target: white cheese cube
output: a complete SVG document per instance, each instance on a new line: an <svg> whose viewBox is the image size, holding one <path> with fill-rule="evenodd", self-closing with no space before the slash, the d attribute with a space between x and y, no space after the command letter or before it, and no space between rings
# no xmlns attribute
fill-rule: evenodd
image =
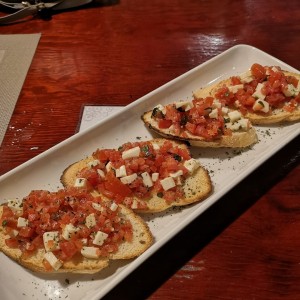
<svg viewBox="0 0 300 300"><path fill-rule="evenodd" d="M47 252L52 251L54 251L60 249L59 242L59 232L57 231L54 231L50 232L45 232L43 235L43 239L44 247Z"/></svg>
<svg viewBox="0 0 300 300"><path fill-rule="evenodd" d="M17 223L17 227L24 227L28 226L29 221L26 219L22 217L19 217Z"/></svg>
<svg viewBox="0 0 300 300"><path fill-rule="evenodd" d="M90 162L89 161L88 166L91 168L96 166L101 162L98 160L94 160Z"/></svg>
<svg viewBox="0 0 300 300"><path fill-rule="evenodd" d="M184 166L189 172L190 173L192 174L200 165L198 161L193 158L191 158L191 159L184 162Z"/></svg>
<svg viewBox="0 0 300 300"><path fill-rule="evenodd" d="M147 172L143 172L141 175L143 180L143 184L147 187L152 187L153 185L153 183L149 173Z"/></svg>
<svg viewBox="0 0 300 300"><path fill-rule="evenodd" d="M74 226L74 225L70 223L71 224L68 224L63 228L62 233L62 237L66 240L70 240L73 234L77 232L78 230L79 229Z"/></svg>
<svg viewBox="0 0 300 300"><path fill-rule="evenodd" d="M255 91L252 95L254 97L260 99L264 99L265 97L266 96L262 93L263 83L258 83L258 84Z"/></svg>
<svg viewBox="0 0 300 300"><path fill-rule="evenodd" d="M222 115L227 115L229 111L228 107L222 107L221 112L222 110Z"/></svg>
<svg viewBox="0 0 300 300"><path fill-rule="evenodd" d="M132 210L133 209L137 209L138 207L138 201L135 199L134 199L131 205Z"/></svg>
<svg viewBox="0 0 300 300"><path fill-rule="evenodd" d="M181 107L186 111L190 110L193 106L193 104L189 101L181 101L179 102L175 102L175 106L177 110L179 108Z"/></svg>
<svg viewBox="0 0 300 300"><path fill-rule="evenodd" d="M126 150L122 153L122 157L124 160L127 159L137 157L139 157L141 149L137 145L137 147L132 148L128 150Z"/></svg>
<svg viewBox="0 0 300 300"><path fill-rule="evenodd" d="M229 118L232 123L238 120L242 117L241 113L238 111L235 110L230 112L229 111L228 116Z"/></svg>
<svg viewBox="0 0 300 300"><path fill-rule="evenodd" d="M240 126L239 122L236 122L232 123L230 122L225 124L226 128L228 128L232 130L232 131L236 131L240 129L241 125Z"/></svg>
<svg viewBox="0 0 300 300"><path fill-rule="evenodd" d="M120 181L124 184L129 184L133 182L137 177L137 175L138 174L134 173L133 174L120 178Z"/></svg>
<svg viewBox="0 0 300 300"><path fill-rule="evenodd" d="M157 172L153 173L152 172L151 178L153 182L156 182L157 181L159 177L159 173L155 173Z"/></svg>
<svg viewBox="0 0 300 300"><path fill-rule="evenodd" d="M7 204L10 209L15 212L17 211L19 212L23 211L23 200L21 199L9 199Z"/></svg>
<svg viewBox="0 0 300 300"><path fill-rule="evenodd" d="M96 214L92 213L86 217L85 224L88 228L91 228L96 225L96 222L95 215Z"/></svg>
<svg viewBox="0 0 300 300"><path fill-rule="evenodd" d="M112 171L110 170L114 169L110 160L106 165L105 167L107 172Z"/></svg>
<svg viewBox="0 0 300 300"><path fill-rule="evenodd" d="M127 175L126 169L125 165L122 165L120 168L116 169L116 177L123 177Z"/></svg>
<svg viewBox="0 0 300 300"><path fill-rule="evenodd" d="M92 205L93 208L98 211L102 212L103 211L103 207L98 203L93 202Z"/></svg>
<svg viewBox="0 0 300 300"><path fill-rule="evenodd" d="M85 187L87 182L87 179L85 178L76 178L74 185L74 187Z"/></svg>
<svg viewBox="0 0 300 300"><path fill-rule="evenodd" d="M254 78L252 75L251 71L250 70L246 72L240 76L241 82L244 83L250 83Z"/></svg>
<svg viewBox="0 0 300 300"><path fill-rule="evenodd" d="M293 84L288 84L286 88L286 89L283 90L283 94L287 97L295 96L297 93L297 89L295 88Z"/></svg>
<svg viewBox="0 0 300 300"><path fill-rule="evenodd" d="M84 246L81 250L81 254L85 257L91 259L98 259L100 255L100 252L98 248L94 247L90 247Z"/></svg>
<svg viewBox="0 0 300 300"><path fill-rule="evenodd" d="M109 234L104 233L106 232L98 231L95 236L94 241L93 239L93 244L100 246L103 245L104 241L107 239L108 235Z"/></svg>
<svg viewBox="0 0 300 300"><path fill-rule="evenodd" d="M97 172L101 178L105 178L105 174L103 170L99 169L97 169Z"/></svg>
<svg viewBox="0 0 300 300"><path fill-rule="evenodd" d="M229 86L228 88L230 92L235 93L240 89L243 89L244 85L243 84L239 84L237 85Z"/></svg>
<svg viewBox="0 0 300 300"><path fill-rule="evenodd" d="M160 148L160 146L156 143L152 143L153 149L155 150L159 150Z"/></svg>
<svg viewBox="0 0 300 300"><path fill-rule="evenodd" d="M222 106L221 102L219 100L215 99L213 99L212 107L215 108L221 108Z"/></svg>
<svg viewBox="0 0 300 300"><path fill-rule="evenodd" d="M252 108L253 108L254 111L261 111L266 113L269 112L269 103L261 99L257 99L259 100L256 100Z"/></svg>
<svg viewBox="0 0 300 300"><path fill-rule="evenodd" d="M48 252L44 254L44 259L46 259L52 267L53 269L57 271L62 265L61 261L58 259L57 258L52 252Z"/></svg>
<svg viewBox="0 0 300 300"><path fill-rule="evenodd" d="M117 210L118 206L119 205L114 202L112 202L112 204L110 206L110 210L115 211Z"/></svg>
<svg viewBox="0 0 300 300"><path fill-rule="evenodd" d="M238 120L238 123L242 129L247 130L250 128L250 121L247 119L241 118L243 119Z"/></svg>
<svg viewBox="0 0 300 300"><path fill-rule="evenodd" d="M209 113L209 117L212 118L217 119L218 117L218 109L216 108L214 109Z"/></svg>
<svg viewBox="0 0 300 300"><path fill-rule="evenodd" d="M176 184L173 178L171 177L167 177L161 180L160 181L161 184L164 190L166 191L176 186Z"/></svg>
<svg viewBox="0 0 300 300"><path fill-rule="evenodd" d="M174 173L170 173L170 176L174 178L176 178L182 175L183 175L183 171L182 170L178 170L178 171Z"/></svg>

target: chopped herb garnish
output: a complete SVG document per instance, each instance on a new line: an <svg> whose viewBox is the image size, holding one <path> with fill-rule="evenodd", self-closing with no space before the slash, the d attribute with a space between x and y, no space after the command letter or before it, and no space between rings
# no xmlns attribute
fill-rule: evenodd
<svg viewBox="0 0 300 300"><path fill-rule="evenodd" d="M151 155L151 153L148 145L144 145L141 149L142 151L145 155L146 157L147 155L147 157Z"/></svg>
<svg viewBox="0 0 300 300"><path fill-rule="evenodd" d="M174 159L180 162L182 159L182 157L181 156L177 154L173 154Z"/></svg>
<svg viewBox="0 0 300 300"><path fill-rule="evenodd" d="M187 124L188 120L188 116L187 115L183 115L183 116L180 121L180 125L183 126Z"/></svg>
<svg viewBox="0 0 300 300"><path fill-rule="evenodd" d="M163 197L163 193L162 192L158 192L157 195L157 197L162 198Z"/></svg>
<svg viewBox="0 0 300 300"><path fill-rule="evenodd" d="M7 220L3 220L2 222L2 226L5 227L7 224L8 223Z"/></svg>
<svg viewBox="0 0 300 300"><path fill-rule="evenodd" d="M152 117L164 118L164 114L163 113L159 108L155 107L152 112L151 118Z"/></svg>

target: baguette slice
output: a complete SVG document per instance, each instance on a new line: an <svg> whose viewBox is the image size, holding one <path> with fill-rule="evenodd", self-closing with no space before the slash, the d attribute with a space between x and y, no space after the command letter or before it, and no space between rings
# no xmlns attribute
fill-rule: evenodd
<svg viewBox="0 0 300 300"><path fill-rule="evenodd" d="M180 140L187 142L191 145L197 147L205 147L218 148L222 147L237 148L243 148L251 145L257 142L257 135L255 129L252 127L245 131L236 131L231 135L223 135L216 139L212 140L207 140L200 136L194 135L187 131L184 132L186 136L179 136L173 133L169 128L163 129L159 128L157 121L151 117L152 115L152 111L148 111L142 115L142 119L146 126L158 134L166 138L170 138Z"/></svg>
<svg viewBox="0 0 300 300"><path fill-rule="evenodd" d="M130 259L139 256L151 246L153 242L153 237L146 223L137 215L133 211L122 205L119 205L121 209L120 212L125 218L131 222L133 230L133 238L131 242L124 241L120 244L117 252L110 254L108 258L91 259L78 255L73 257L72 260L64 262L62 266L57 270L52 269L51 273L69 273L92 274L100 271L109 266L110 260L125 259ZM22 251L17 248L11 248L6 245L5 240L7 237L2 226L0 228L0 250L6 255L19 264L32 271L44 273L50 273L45 268L43 264L44 256L46 252L45 249L38 249L35 254L27 258L22 257ZM0 206L0 219L3 212L3 206Z"/></svg>
<svg viewBox="0 0 300 300"><path fill-rule="evenodd" d="M300 95L300 74L286 71L282 71L285 76L288 77L292 76L299 80L296 88L290 85L291 91L287 93L288 97L281 93L286 99L286 102L281 105L281 107L272 107L270 104L270 109L267 113L255 111L249 110L244 114L244 117L250 120L252 124L256 125L265 124L274 124L282 122L294 122L300 120L300 105L299 101ZM234 86L230 78L224 80L206 87L197 90L192 93L196 99L206 97L208 96L215 97L217 91L221 88L225 86L231 88ZM254 78L250 70L249 70L238 76L242 83L250 83ZM288 104L291 98L295 100L297 96L297 99L293 105L296 106L294 110L290 112L282 108L286 104ZM235 104L235 105L230 108L239 109L239 106ZM271 69L275 67L265 67ZM280 68L276 67L280 72L281 72Z"/></svg>
<svg viewBox="0 0 300 300"><path fill-rule="evenodd" d="M146 199L147 209L141 209L130 207L135 211L141 213L154 213L163 211L171 207L176 206L183 206L200 201L204 199L211 193L212 189L212 185L210 177L206 169L201 166L199 166L192 175L188 176L185 180L182 186L185 197L176 199L176 201L170 203L166 202L163 198L158 197L156 193L152 193L150 197ZM86 168L90 162L95 159L91 156L90 156L69 166L69 167L65 169L61 177L61 182L64 187L69 187L74 186L78 173L84 168ZM162 138L152 139L151 143L158 145L161 145L167 140ZM176 141L170 141L175 145L180 147L184 149L188 149L186 144ZM137 197L133 197L134 201L141 202L141 200ZM95 195L99 195L100 194L96 191L91 192ZM101 195L102 199L106 196Z"/></svg>

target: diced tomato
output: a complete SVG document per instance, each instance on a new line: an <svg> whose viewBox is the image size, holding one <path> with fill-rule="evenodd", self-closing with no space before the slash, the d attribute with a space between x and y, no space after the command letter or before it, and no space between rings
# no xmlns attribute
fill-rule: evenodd
<svg viewBox="0 0 300 300"><path fill-rule="evenodd" d="M25 237L28 238L32 237L35 231L34 228L28 227L21 227L19 231L19 236Z"/></svg>
<svg viewBox="0 0 300 300"><path fill-rule="evenodd" d="M158 122L158 126L159 128L164 129L169 128L172 124L172 120L160 119Z"/></svg>
<svg viewBox="0 0 300 300"><path fill-rule="evenodd" d="M17 239L15 238L7 238L9 239L5 239L5 244L10 248L17 248L19 247L19 243Z"/></svg>
<svg viewBox="0 0 300 300"><path fill-rule="evenodd" d="M253 76L257 79L261 81L265 79L266 75L266 71L265 68L261 65L257 63L256 63L251 66L251 72Z"/></svg>
<svg viewBox="0 0 300 300"><path fill-rule="evenodd" d="M231 81L232 85L236 85L241 84L241 79L240 78L236 76L232 76L231 79Z"/></svg>
<svg viewBox="0 0 300 300"><path fill-rule="evenodd" d="M69 260L71 258L78 252L78 248L75 242L71 241L61 241L60 244L60 248L62 252L60 258L65 261L65 260Z"/></svg>
<svg viewBox="0 0 300 300"><path fill-rule="evenodd" d="M113 173L114 172L108 172L107 177L106 175L106 180L104 183L105 189L113 193L114 194L118 194L122 196L122 197L126 197L130 195L132 193L130 189L127 185L122 183L118 178L117 179Z"/></svg>
<svg viewBox="0 0 300 300"><path fill-rule="evenodd" d="M42 262L44 267L47 272L49 272L53 271L53 269L50 263L45 259L44 258L43 262Z"/></svg>

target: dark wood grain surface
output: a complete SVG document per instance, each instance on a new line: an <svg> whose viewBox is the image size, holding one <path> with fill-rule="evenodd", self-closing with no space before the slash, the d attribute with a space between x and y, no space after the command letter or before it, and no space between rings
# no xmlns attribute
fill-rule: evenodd
<svg viewBox="0 0 300 300"><path fill-rule="evenodd" d="M41 33L41 38L0 150L0 176L76 133L84 105L126 105L158 87L237 44L253 45L300 70L300 4L298 0L282 1L259 1L249 0L239 1L155 0L151 1L129 0L96 2L81 9L75 9L53 15L51 21L44 21L37 18L16 24L0 27L0 34ZM105 299L300 299L300 191L299 136L266 162L156 253L108 294Z"/></svg>

